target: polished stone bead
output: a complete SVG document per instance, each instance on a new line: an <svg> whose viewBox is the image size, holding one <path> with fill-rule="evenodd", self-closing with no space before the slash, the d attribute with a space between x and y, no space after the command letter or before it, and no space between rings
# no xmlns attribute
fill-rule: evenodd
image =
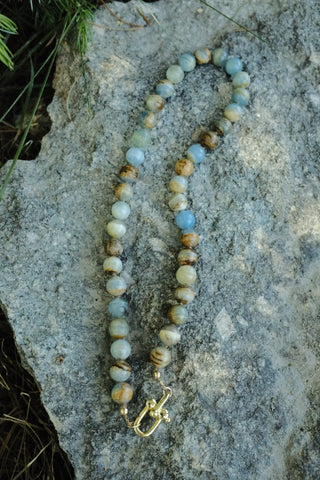
<svg viewBox="0 0 320 480"><path fill-rule="evenodd" d="M122 339L126 337L128 335L129 331L129 326L125 319L121 318L117 318L113 320L112 320L109 326L109 332L112 337L116 339Z"/></svg>
<svg viewBox="0 0 320 480"><path fill-rule="evenodd" d="M196 271L192 266L186 265L180 266L176 273L176 276L178 283L184 286L189 286L195 282L197 277Z"/></svg>
<svg viewBox="0 0 320 480"><path fill-rule="evenodd" d="M195 297L195 292L189 287L179 287L175 289L175 297L180 303L185 304L192 302Z"/></svg>
<svg viewBox="0 0 320 480"><path fill-rule="evenodd" d="M247 88L250 84L250 78L247 72L240 71L233 75L232 79L232 83L234 88L238 88L240 87Z"/></svg>
<svg viewBox="0 0 320 480"><path fill-rule="evenodd" d="M159 336L162 343L167 346L171 346L175 345L179 342L181 338L181 334L178 329L175 325L169 324L161 329L159 333Z"/></svg>
<svg viewBox="0 0 320 480"><path fill-rule="evenodd" d="M119 274L122 270L122 263L120 259L116 256L110 256L105 259L103 264L103 268L106 273L112 273Z"/></svg>
<svg viewBox="0 0 320 480"><path fill-rule="evenodd" d="M107 224L106 228L107 232L111 237L116 238L120 238L124 236L126 232L126 226L123 221L119 220L112 220Z"/></svg>
<svg viewBox="0 0 320 480"><path fill-rule="evenodd" d="M129 377L131 373L131 367L126 361L122 360L118 360L111 366L110 371L110 376L114 381L118 382L122 382L126 381Z"/></svg>
<svg viewBox="0 0 320 480"><path fill-rule="evenodd" d="M119 298L116 298L109 302L108 306L108 310L112 317L119 318L124 316L128 311L128 302L123 299Z"/></svg>
<svg viewBox="0 0 320 480"><path fill-rule="evenodd" d="M127 383L117 383L113 388L111 394L113 401L119 404L124 405L131 401L133 394L133 390L131 386Z"/></svg>
<svg viewBox="0 0 320 480"><path fill-rule="evenodd" d="M143 128L152 129L156 126L157 122L157 118L156 114L151 111L152 112L147 111L149 112L143 111L139 116L138 121L139 125Z"/></svg>
<svg viewBox="0 0 320 480"><path fill-rule="evenodd" d="M182 230L188 229L192 229L195 223L195 218L192 212L188 210L187 210L180 212L176 215L175 220L176 225Z"/></svg>
<svg viewBox="0 0 320 480"><path fill-rule="evenodd" d="M194 250L188 249L182 249L179 253L177 258L180 265L192 265L196 263L198 259L198 255L197 254Z"/></svg>
<svg viewBox="0 0 320 480"><path fill-rule="evenodd" d="M175 194L169 198L169 206L171 210L176 211L182 211L186 209L188 204L186 196L183 194L181 194L177 193L179 194Z"/></svg>
<svg viewBox="0 0 320 480"><path fill-rule="evenodd" d="M135 130L131 138L131 144L135 147L143 149L147 148L150 145L151 141L151 137L150 130L141 128Z"/></svg>
<svg viewBox="0 0 320 480"><path fill-rule="evenodd" d="M120 277L116 276L111 278L107 281L106 287L107 291L110 295L117 296L121 296L126 290L126 283L124 279Z"/></svg>
<svg viewBox="0 0 320 480"><path fill-rule="evenodd" d="M131 185L127 183L119 183L115 189L115 194L118 199L122 201L127 201L131 199L133 195L133 189Z"/></svg>
<svg viewBox="0 0 320 480"><path fill-rule="evenodd" d="M192 231L184 231L182 237L181 235L180 241L182 244L183 245L188 248L192 248L196 246L199 242L199 236L196 232Z"/></svg>
<svg viewBox="0 0 320 480"><path fill-rule="evenodd" d="M192 161L188 159L184 158L177 160L175 167L175 172L179 175L181 175L185 177L188 177L193 173L194 169L194 165Z"/></svg>
<svg viewBox="0 0 320 480"><path fill-rule="evenodd" d="M188 159L195 163L200 163L204 160L205 156L205 149L199 144L192 144L187 151L187 155Z"/></svg>
<svg viewBox="0 0 320 480"><path fill-rule="evenodd" d="M150 358L151 361L156 368L163 368L167 366L171 361L171 354L170 352L167 348L159 346L157 347L156 347L151 351Z"/></svg>
<svg viewBox="0 0 320 480"><path fill-rule="evenodd" d="M217 66L222 67L224 67L227 61L228 57L228 53L221 48L220 48L213 50L212 59L212 63Z"/></svg>
<svg viewBox="0 0 320 480"><path fill-rule="evenodd" d="M119 256L121 255L123 251L123 247L122 243L118 240L114 238L110 238L107 243L105 249L107 254L111 256Z"/></svg>
<svg viewBox="0 0 320 480"><path fill-rule="evenodd" d="M200 144L205 148L210 149L212 149L216 148L219 142L219 137L216 132L208 131L203 133L202 133L199 140L200 140Z"/></svg>
<svg viewBox="0 0 320 480"><path fill-rule="evenodd" d="M156 87L156 93L162 97L164 99L166 99L172 96L175 91L173 84L168 80L163 80L159 82L159 83Z"/></svg>
<svg viewBox="0 0 320 480"><path fill-rule="evenodd" d="M145 156L143 151L139 148L135 147L130 147L126 153L126 158L128 162L132 165L137 168L144 162Z"/></svg>
<svg viewBox="0 0 320 480"><path fill-rule="evenodd" d="M240 71L242 71L243 65L242 67L242 63L240 59L236 57L232 57L227 60L225 67L227 73L232 76L233 75Z"/></svg>
<svg viewBox="0 0 320 480"><path fill-rule="evenodd" d="M211 59L211 53L209 49L207 48L201 48L197 50L196 50L194 54L195 57L197 62L199 65L208 63Z"/></svg>
<svg viewBox="0 0 320 480"><path fill-rule="evenodd" d="M242 106L246 106L248 104L250 97L249 91L242 87L239 87L234 90L231 98L232 102L239 104L242 108Z"/></svg>
<svg viewBox="0 0 320 480"><path fill-rule="evenodd" d="M230 103L232 104L227 105L224 111L224 114L227 119L231 121L229 122L234 122L238 121L241 117L243 112L242 108L239 104L235 103Z"/></svg>
<svg viewBox="0 0 320 480"><path fill-rule="evenodd" d="M222 118L215 122L215 128L217 132L220 136L223 136L227 134L231 131L232 127L231 121L226 118Z"/></svg>
<svg viewBox="0 0 320 480"><path fill-rule="evenodd" d="M187 190L188 184L188 183L187 179L183 176L181 176L177 175L172 178L169 184L169 187L172 192L177 193L183 193Z"/></svg>
<svg viewBox="0 0 320 480"><path fill-rule="evenodd" d="M156 113L160 111L164 108L165 104L164 100L161 95L151 95L147 98L146 103L146 108L152 112Z"/></svg>
<svg viewBox="0 0 320 480"><path fill-rule="evenodd" d="M122 167L120 171L120 178L124 181L129 182L127 183L132 183L136 181L138 177L138 170L135 166L131 165L126 165Z"/></svg>
<svg viewBox="0 0 320 480"><path fill-rule="evenodd" d="M169 318L171 322L177 325L181 325L185 323L187 321L188 317L188 313L186 308L180 305L173 305L170 309L168 313Z"/></svg>
<svg viewBox="0 0 320 480"><path fill-rule="evenodd" d="M180 66L184 72L190 72L195 69L196 65L196 60L195 56L190 53L185 53L180 56L178 61Z"/></svg>
<svg viewBox="0 0 320 480"><path fill-rule="evenodd" d="M120 340L115 340L111 345L110 350L112 357L116 359L117 360L119 359L124 360L130 356L131 352L131 347L128 341L123 339L118 339Z"/></svg>
<svg viewBox="0 0 320 480"><path fill-rule="evenodd" d="M169 67L166 73L167 78L171 83L176 84L181 82L184 78L184 72L180 66L181 65L173 65Z"/></svg>
<svg viewBox="0 0 320 480"><path fill-rule="evenodd" d="M112 213L113 217L120 220L124 220L128 218L130 214L131 210L129 205L125 202L121 201L118 201L112 205Z"/></svg>

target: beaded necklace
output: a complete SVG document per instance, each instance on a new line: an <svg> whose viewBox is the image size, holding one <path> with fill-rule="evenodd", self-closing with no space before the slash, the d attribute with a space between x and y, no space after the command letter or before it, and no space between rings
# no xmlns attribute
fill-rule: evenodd
<svg viewBox="0 0 320 480"><path fill-rule="evenodd" d="M194 230L195 218L192 212L187 209L188 202L185 193L188 186L188 178L193 172L195 166L204 160L206 151L217 147L220 138L229 133L233 123L239 120L249 100L249 94L246 88L250 83L250 77L243 69L241 60L236 57L229 57L227 52L220 48L212 52L207 48L201 48L193 54L185 53L180 56L177 65L169 66L166 76L156 87L156 93L149 96L146 101L146 110L139 115L139 127L132 135L129 149L126 154L127 164L120 169L120 182L115 189L115 194L118 200L112 206L112 219L107 225L106 230L110 237L106 246L107 257L103 264L104 271L110 275L106 287L109 294L114 297L107 306L112 319L109 326L109 331L113 341L111 345L111 354L115 361L110 370L110 376L116 383L111 392L112 399L120 406L120 413L124 418L128 427L133 429L138 436L145 437L151 435L162 421L169 422L170 418L164 405L172 395L172 390L162 382L160 371L171 362L171 354L169 348L177 344L181 337L179 326L185 323L188 317L186 306L195 299L195 293L191 286L196 281L197 275L194 266L197 261L197 254L194 249L199 241L199 236ZM180 241L184 248L177 255L179 266L175 276L179 285L175 290L174 295L177 303L170 308L168 315L171 323L160 329L159 337L163 345L152 349L150 359L154 367L154 377L162 389L162 397L158 402L153 399L147 400L145 406L134 422L129 421L127 405L133 397L133 388L125 381L130 377L131 367L126 361L132 350L126 338L129 332L129 326L124 317L128 310L128 303L121 297L126 291L126 281L119 275L122 270L122 262L119 257L123 251L123 244L118 240L126 234L126 226L124 222L130 215L130 207L128 203L133 195L132 184L137 180L139 167L143 164L145 156L144 150L151 144L150 130L157 124L157 113L165 107L165 101L175 92L174 85L182 81L186 73L191 72L198 65L210 63L211 59L214 65L225 69L232 79L233 91L230 104L224 109L224 117L216 121L211 131L206 132L201 135L198 143L192 145L188 148L186 158L179 159L175 166L175 173L168 186L172 193L168 203L171 210L175 213L175 223L182 232ZM148 414L154 421L153 425L146 431L141 430L142 419Z"/></svg>

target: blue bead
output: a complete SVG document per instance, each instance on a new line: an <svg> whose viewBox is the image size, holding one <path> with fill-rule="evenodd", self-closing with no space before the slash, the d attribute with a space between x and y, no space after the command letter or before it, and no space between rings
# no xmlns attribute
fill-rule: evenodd
<svg viewBox="0 0 320 480"><path fill-rule="evenodd" d="M185 53L180 56L178 61L180 66L184 72L191 72L196 66L196 61L195 56L189 53Z"/></svg>
<svg viewBox="0 0 320 480"><path fill-rule="evenodd" d="M111 345L110 351L113 358L118 359L125 360L131 353L131 347L128 341L124 340L125 339L121 339L113 342Z"/></svg>
<svg viewBox="0 0 320 480"><path fill-rule="evenodd" d="M213 51L212 59L212 63L217 66L225 66L226 63L228 58L228 53L222 49L220 48L217 49Z"/></svg>
<svg viewBox="0 0 320 480"><path fill-rule="evenodd" d="M168 80L162 80L156 87L156 93L162 97L164 99L170 98L169 97L173 94L175 90L173 84Z"/></svg>
<svg viewBox="0 0 320 480"><path fill-rule="evenodd" d="M218 129L222 131L223 135L225 135L231 131L232 127L232 123L227 118L223 118L215 122L215 125Z"/></svg>
<svg viewBox="0 0 320 480"><path fill-rule="evenodd" d="M225 66L226 71L229 75L233 75L240 71L242 71L243 66L241 61L239 58L235 57L232 57L228 59Z"/></svg>
<svg viewBox="0 0 320 480"><path fill-rule="evenodd" d="M141 128L138 128L138 129L134 131L132 136L131 139L131 144L135 147L143 149L147 148L151 142L151 135L149 130Z"/></svg>
<svg viewBox="0 0 320 480"><path fill-rule="evenodd" d="M235 122L239 120L240 119L243 112L242 108L239 104L235 103L230 103L232 104L227 105L224 111L224 115L226 118L232 122Z"/></svg>
<svg viewBox="0 0 320 480"><path fill-rule="evenodd" d="M241 87L234 90L231 98L232 102L239 104L241 106L245 106L248 104L250 96L249 92L245 89L246 88Z"/></svg>
<svg viewBox="0 0 320 480"><path fill-rule="evenodd" d="M190 146L187 152L188 159L189 159L195 163L201 163L205 157L205 149L199 144L195 144L191 146Z"/></svg>
<svg viewBox="0 0 320 480"><path fill-rule="evenodd" d="M195 218L192 212L190 211L186 210L178 213L176 217L175 216L175 221L178 227L182 230L186 230L192 229L195 223Z"/></svg>
<svg viewBox="0 0 320 480"><path fill-rule="evenodd" d="M131 147L127 152L126 154L126 158L129 163L137 168L139 166L144 162L145 156L143 151L139 148L135 147Z"/></svg>
<svg viewBox="0 0 320 480"><path fill-rule="evenodd" d="M120 298L116 298L109 302L108 309L111 316L118 318L123 317L128 310L128 303L124 300Z"/></svg>
<svg viewBox="0 0 320 480"><path fill-rule="evenodd" d="M250 77L247 72L241 71L238 72L232 76L232 82L233 86L235 89L240 87L247 88L250 84Z"/></svg>

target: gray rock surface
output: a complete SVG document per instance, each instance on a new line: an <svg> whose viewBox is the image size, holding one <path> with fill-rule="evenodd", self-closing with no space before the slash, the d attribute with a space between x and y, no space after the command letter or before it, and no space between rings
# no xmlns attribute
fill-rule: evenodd
<svg viewBox="0 0 320 480"><path fill-rule="evenodd" d="M55 79L55 96L50 108L53 128L44 140L40 156L33 162L19 161L1 206L0 300L12 326L27 369L32 371L41 387L43 401L75 468L77 479L144 479L295 480L320 478L319 437L319 318L320 297L319 118L320 12L317 0L269 2L216 1L214 5L269 41L273 49L194 0L162 0L142 7L151 21L151 27L128 31L102 8L96 13L95 22L107 28L95 27L87 56L87 93L77 55L66 45L61 52ZM190 321L184 326L182 342L173 350L174 361L164 376L175 393L168 405L172 421L169 425L161 425L151 439L141 439L126 427L110 397L112 383L107 376L110 365L107 302L102 264L104 257L104 229L114 201L113 190L128 142L145 99L180 53L202 46L221 46L242 57L252 78L250 107L218 150L208 156L190 181L192 204L201 238L196 300L190 306ZM184 80L162 113L135 191L126 243L124 276L129 288L134 397L129 416L136 416L147 398L162 394L150 378L149 351L156 343L159 329L166 321L166 307L171 302L179 239L167 203L167 187L176 158L182 157L201 129L219 117L231 94L230 80L213 66L199 68ZM134 4L113 3L113 10L127 21L144 24Z"/></svg>

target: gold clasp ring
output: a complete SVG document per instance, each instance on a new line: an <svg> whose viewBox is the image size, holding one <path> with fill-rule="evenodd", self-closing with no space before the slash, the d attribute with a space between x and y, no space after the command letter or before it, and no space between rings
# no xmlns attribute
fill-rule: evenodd
<svg viewBox="0 0 320 480"><path fill-rule="evenodd" d="M163 395L158 404L155 399L150 399L146 401L146 405L137 418L133 424L133 428L136 434L142 437L147 437L151 435L156 429L163 419L167 424L170 420L167 410L162 407L166 402L172 395L172 390L168 387L163 388ZM154 424L145 432L141 431L139 427L143 418L149 412L150 417L155 418Z"/></svg>

